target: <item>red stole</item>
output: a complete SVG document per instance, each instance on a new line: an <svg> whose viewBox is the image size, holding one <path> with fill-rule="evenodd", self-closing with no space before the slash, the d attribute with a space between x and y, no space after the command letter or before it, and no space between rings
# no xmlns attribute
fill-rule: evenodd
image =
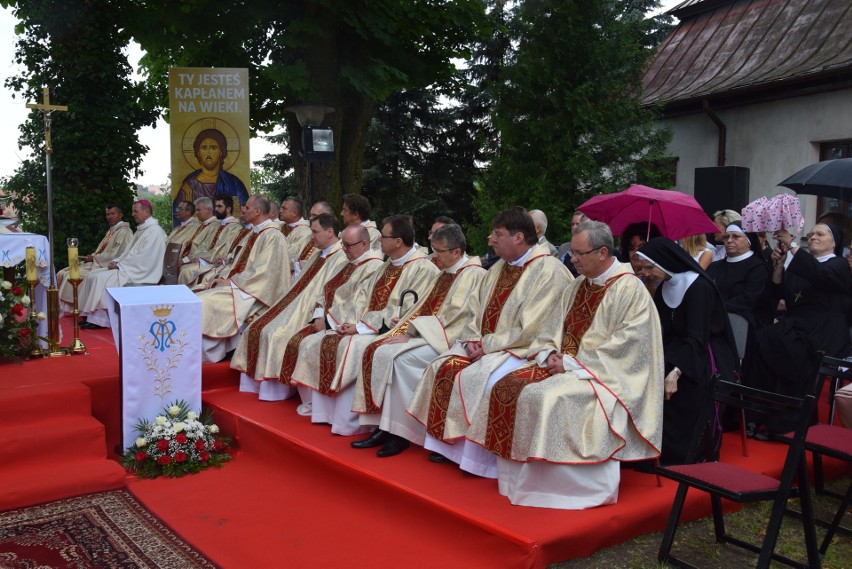
<svg viewBox="0 0 852 569"><path fill-rule="evenodd" d="M242 249L240 256L235 265L226 278L229 279L245 270L249 257L254 245L259 237L261 232L253 232L246 244Z"/></svg>
<svg viewBox="0 0 852 569"><path fill-rule="evenodd" d="M488 422L484 448L503 458L510 460L517 416L517 403L523 389L527 386L547 379L549 375L546 369L534 364L527 364L510 373L496 382L490 392ZM609 279L604 285L596 285L587 280L583 281L566 316L564 328L565 332L562 345L562 353L574 357L578 352L583 337L592 324L596 312L610 287L622 274Z"/></svg>
<svg viewBox="0 0 852 569"><path fill-rule="evenodd" d="M443 434L446 416L456 375L473 363L465 356L452 356L443 362L437 371L433 386L426 427L427 432L436 439L443 440ZM516 286L528 263L522 266L513 266L506 263L503 267L484 309L480 329L482 336L494 333L505 302Z"/></svg>
<svg viewBox="0 0 852 569"><path fill-rule="evenodd" d="M181 252L181 258L185 257L190 252L191 246L194 240L198 235L206 226L203 222L196 230L192 237L186 242L182 251Z"/></svg>
<svg viewBox="0 0 852 569"><path fill-rule="evenodd" d="M312 324L300 330L289 339L282 362L282 368L279 376L279 380L284 383L290 385L292 378L292 374L298 358L298 353L299 347L303 339L309 335L315 332ZM366 263L372 261L380 260L376 258L369 258L356 265L350 262L323 286L323 298L327 309L331 307L336 290L347 282L357 268Z"/></svg>
<svg viewBox="0 0 852 569"><path fill-rule="evenodd" d="M338 393L332 391L331 386L336 370L336 357L337 349L344 336L337 334L325 336L321 342L320 357L319 393L333 397ZM368 306L367 312L382 310L386 307L391 294L402 273L404 265L398 266L388 264L384 272L374 285Z"/></svg>
<svg viewBox="0 0 852 569"><path fill-rule="evenodd" d="M311 266L294 284L282 299L250 325L247 331L248 337L247 356L247 367L246 374L251 377L255 376L257 361L260 349L260 337L262 330L287 308L306 288L320 270L329 257L341 251L333 251L328 257L319 257Z"/></svg>
<svg viewBox="0 0 852 569"><path fill-rule="evenodd" d="M241 241L248 233L253 230L250 228L242 228L231 244L229 248L228 253L230 255Z"/></svg>
<svg viewBox="0 0 852 569"><path fill-rule="evenodd" d="M438 278L429 295L419 308L410 315L402 322L396 326L394 331L387 337L372 343L366 348L362 362L362 375L366 409L365 413L377 413L380 409L373 399L371 386L373 359L376 350L386 342L387 338L405 334L411 321L420 316L435 316L440 309L456 277L461 271L452 274L443 272Z"/></svg>

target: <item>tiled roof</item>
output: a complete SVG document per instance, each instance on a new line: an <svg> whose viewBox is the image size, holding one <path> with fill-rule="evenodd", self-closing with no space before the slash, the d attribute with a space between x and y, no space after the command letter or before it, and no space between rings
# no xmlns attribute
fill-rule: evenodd
<svg viewBox="0 0 852 569"><path fill-rule="evenodd" d="M852 1L844 0L686 0L668 12L682 18L681 22L664 43L644 77L643 104L697 101L713 95L733 94L852 72Z"/></svg>

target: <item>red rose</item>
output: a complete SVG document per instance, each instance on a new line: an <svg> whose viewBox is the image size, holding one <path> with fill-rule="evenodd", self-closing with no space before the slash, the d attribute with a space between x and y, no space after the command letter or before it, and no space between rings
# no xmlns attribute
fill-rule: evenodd
<svg viewBox="0 0 852 569"><path fill-rule="evenodd" d="M11 311L13 315L19 316L23 314L24 308L20 303L14 305Z"/></svg>
<svg viewBox="0 0 852 569"><path fill-rule="evenodd" d="M175 462L180 463L185 462L187 459L187 453L182 451L177 451L174 456L174 458Z"/></svg>
<svg viewBox="0 0 852 569"><path fill-rule="evenodd" d="M167 455L162 455L164 456L160 456L157 460L157 463L164 466L170 464L171 462L171 458Z"/></svg>
<svg viewBox="0 0 852 569"><path fill-rule="evenodd" d="M195 445L195 449L199 451L202 451L206 449L205 444L203 440L200 439L196 441Z"/></svg>
<svg viewBox="0 0 852 569"><path fill-rule="evenodd" d="M139 451L136 455L136 460L140 462L141 462L147 459L149 455L145 452L143 451Z"/></svg>
<svg viewBox="0 0 852 569"><path fill-rule="evenodd" d="M220 440L215 440L213 446L214 451L219 452L223 451L224 446Z"/></svg>
<svg viewBox="0 0 852 569"><path fill-rule="evenodd" d="M200 454L200 461L203 462L207 462L209 459L209 453L206 451L202 451Z"/></svg>
<svg viewBox="0 0 852 569"><path fill-rule="evenodd" d="M23 289L19 286L14 286L11 290L11 294L14 296L22 296L23 294Z"/></svg>
<svg viewBox="0 0 852 569"><path fill-rule="evenodd" d="M30 330L27 328L21 328L18 332L18 336L22 338L28 338L30 334Z"/></svg>
<svg viewBox="0 0 852 569"><path fill-rule="evenodd" d="M162 452L166 452L167 451L169 447L169 442L165 439L160 439L157 443L157 447L158 451Z"/></svg>
<svg viewBox="0 0 852 569"><path fill-rule="evenodd" d="M176 435L175 439L177 443L182 444L186 443L187 442L187 438L185 434L181 433L180 433Z"/></svg>

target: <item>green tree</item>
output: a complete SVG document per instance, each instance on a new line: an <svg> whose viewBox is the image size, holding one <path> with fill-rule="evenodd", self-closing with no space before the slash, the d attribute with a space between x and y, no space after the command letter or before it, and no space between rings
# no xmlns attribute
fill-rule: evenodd
<svg viewBox="0 0 852 569"><path fill-rule="evenodd" d="M571 211L590 195L622 189L637 178L637 161L648 162L660 157L670 133L654 129L655 112L640 107L641 79L651 53L649 36L658 26L658 22L643 18L643 9L653 4L608 0L527 0L514 6L506 25L515 47L494 89L493 121L499 143L485 174L476 203L481 222L477 238L483 240L491 217L500 209L516 204L544 210L550 219L549 237L557 243L569 235Z"/></svg>
<svg viewBox="0 0 852 569"><path fill-rule="evenodd" d="M143 62L160 89L161 103L165 106L166 74L170 66L204 66L247 67L252 70L251 89L252 125L255 131L267 132L279 124L286 124L297 183L305 199L327 199L337 208L343 193L361 191L362 163L368 129L376 103L401 90L446 84L453 79L453 58L466 58L466 47L477 32L483 10L480 0L350 0L318 0L291 2L261 0L245 4L203 0L181 3L177 9L171 0L129 0L126 9L126 26L148 54ZM318 102L336 109L325 121L334 131L337 159L334 163L315 164L310 168L312 195L308 195L308 167L299 155L301 129L294 114L286 112L285 107L305 102Z"/></svg>
<svg viewBox="0 0 852 569"><path fill-rule="evenodd" d="M55 112L52 118L52 180L54 219L55 253L60 265L65 260L65 237L74 236L80 239L82 252L94 250L105 228L103 212L107 203L117 203L129 215L134 193L130 178L137 174L141 159L148 149L138 141L137 131L156 120L149 93L143 85L134 84L130 78L130 68L122 51L130 37L119 26L114 2L107 0L71 0L59 3L49 0L1 0L3 7L13 6L15 16L21 20L16 29L18 35L15 60L24 70L20 75L7 79L5 86L20 94L26 101L41 102L43 85L50 86L51 103L68 105L68 112ZM15 204L29 230L41 233L47 232L47 214L43 119L34 111L20 129L19 146L36 149L4 184L15 196Z"/></svg>

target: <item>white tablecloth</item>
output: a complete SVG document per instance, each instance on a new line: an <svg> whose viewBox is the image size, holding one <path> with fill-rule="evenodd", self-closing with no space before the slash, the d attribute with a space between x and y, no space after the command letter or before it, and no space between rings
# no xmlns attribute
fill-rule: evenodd
<svg viewBox="0 0 852 569"><path fill-rule="evenodd" d="M37 265L37 272L41 285L35 287L35 307L37 311L47 313L46 290L50 283L49 261L48 256L49 242L45 236L29 233L2 233L0 237L0 267L13 267L25 261L26 247L31 245L36 249ZM39 322L37 333L39 337L47 337L47 319ZM47 344L41 341L42 348L47 348ZM25 271L22 266L21 272Z"/></svg>
<svg viewBox="0 0 852 569"><path fill-rule="evenodd" d="M135 428L140 418L153 421L163 408L179 400L187 401L191 410L201 414L201 300L184 285L106 288L113 301L108 305L111 327L120 356L122 396L122 418L123 448L130 446L137 437Z"/></svg>

